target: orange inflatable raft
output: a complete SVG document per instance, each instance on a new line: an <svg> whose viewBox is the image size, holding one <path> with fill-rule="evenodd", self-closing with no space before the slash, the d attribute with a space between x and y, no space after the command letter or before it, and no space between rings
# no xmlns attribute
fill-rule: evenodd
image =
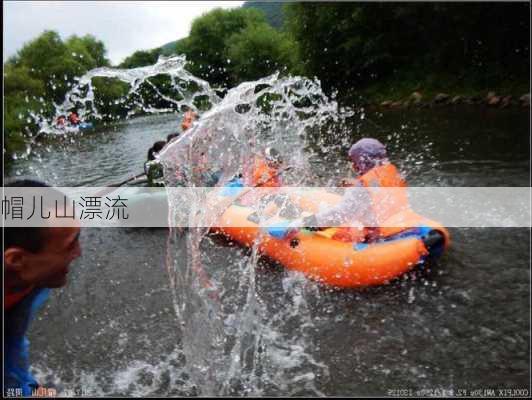
<svg viewBox="0 0 532 400"><path fill-rule="evenodd" d="M449 245L449 235L447 230L436 222L423 217L409 209L403 210L390 218L389 223L381 227L381 238L374 243L366 244L357 239L350 241L335 239L336 227L320 231L310 231L302 228L296 235L289 238L277 238L268 233L268 230L260 226L256 211L252 207L241 205L237 201L226 209L221 216L219 227L211 229L216 233L220 233L239 244L250 247L256 242L260 253L269 257L289 269L299 271L308 277L324 284L342 288L347 288L385 284L412 269L417 265L423 263L429 258L438 258ZM292 202L307 212L315 212L320 202L335 204L340 200L341 196L322 190L290 195Z"/></svg>

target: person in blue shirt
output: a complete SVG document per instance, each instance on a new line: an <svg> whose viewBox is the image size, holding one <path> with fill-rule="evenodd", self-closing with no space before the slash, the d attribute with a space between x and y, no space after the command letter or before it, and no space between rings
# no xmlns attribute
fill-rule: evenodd
<svg viewBox="0 0 532 400"><path fill-rule="evenodd" d="M54 225L53 212L45 227L4 227L4 378L4 396L14 393L23 396L31 396L33 390L38 389L39 385L30 371L29 356L29 343L26 337L31 321L48 297L50 289L66 286L70 263L81 255L79 239L80 231L79 226L58 227ZM49 187L42 182L30 180L19 180L5 185L9 187Z"/></svg>

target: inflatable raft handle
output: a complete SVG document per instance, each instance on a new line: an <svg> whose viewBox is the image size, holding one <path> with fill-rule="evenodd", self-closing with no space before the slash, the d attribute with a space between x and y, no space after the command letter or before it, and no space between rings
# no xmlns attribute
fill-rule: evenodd
<svg viewBox="0 0 532 400"><path fill-rule="evenodd" d="M281 221L277 221L266 229L269 235L270 235L275 238L280 239L284 239L291 230L290 223L288 220L279 220Z"/></svg>
<svg viewBox="0 0 532 400"><path fill-rule="evenodd" d="M426 236L422 237L423 242L426 248L429 252L430 256L435 258L441 256L445 247L445 238L442 232L435 230L431 230Z"/></svg>
<svg viewBox="0 0 532 400"><path fill-rule="evenodd" d="M244 186L244 185L241 179L233 179L227 183L221 193L222 196L231 197L237 195L243 190Z"/></svg>
<svg viewBox="0 0 532 400"><path fill-rule="evenodd" d="M286 236L289 230L289 223L286 219L281 221L277 221L272 225L268 227L267 226L267 230L268 234L275 238L282 239Z"/></svg>

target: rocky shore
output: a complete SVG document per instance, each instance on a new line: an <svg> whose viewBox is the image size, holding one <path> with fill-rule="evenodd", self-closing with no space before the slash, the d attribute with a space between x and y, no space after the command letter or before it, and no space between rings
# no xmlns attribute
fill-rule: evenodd
<svg viewBox="0 0 532 400"><path fill-rule="evenodd" d="M382 108L394 109L415 107L420 108L427 108L435 106L454 105L464 104L471 105L484 105L488 107L499 108L517 107L530 108L530 92L519 97L515 97L510 95L503 95L490 91L484 97L480 95L472 96L451 95L446 93L439 93L433 97L424 96L421 92L415 91L409 97L398 101L387 100L373 105Z"/></svg>

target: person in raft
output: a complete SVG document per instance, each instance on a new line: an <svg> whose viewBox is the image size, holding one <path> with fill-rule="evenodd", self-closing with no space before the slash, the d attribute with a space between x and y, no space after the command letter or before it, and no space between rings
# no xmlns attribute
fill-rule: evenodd
<svg viewBox="0 0 532 400"><path fill-rule="evenodd" d="M168 143L164 141L156 141L153 145L148 151L147 160L144 165L144 170L148 180L150 186L163 186L163 169L161 164L156 160L156 156L165 146Z"/></svg>
<svg viewBox="0 0 532 400"><path fill-rule="evenodd" d="M388 218L408 206L407 194L405 189L406 183L397 169L389 160L385 146L377 140L372 138L363 138L357 142L349 149L348 156L357 177L347 184L343 182L343 186L351 186L346 189L341 201L335 206L292 222L292 226L306 227L310 230L323 230L329 227L337 227L334 238L347 241L355 241L372 242L378 239L381 235L380 229ZM384 191L378 189L383 187L400 189ZM289 237L296 233L298 229L292 229L289 233Z"/></svg>
<svg viewBox="0 0 532 400"><path fill-rule="evenodd" d="M172 133L168 135L167 136L166 140L166 144L168 144L175 138L179 137L179 132L175 132L177 133Z"/></svg>
<svg viewBox="0 0 532 400"><path fill-rule="evenodd" d="M244 168L242 176L243 185L246 187L261 188L277 188L282 186L283 184L281 175L283 171L283 160L279 151L272 147L268 147L260 154L256 154L250 158L248 165ZM239 201L243 205L251 205L255 203L264 196L267 191L252 191L242 196ZM263 200L270 199L267 195Z"/></svg>
<svg viewBox="0 0 532 400"><path fill-rule="evenodd" d="M261 155L255 155L250 161L250 165L244 170L243 177L244 185L251 187L278 187L282 186L282 182L280 174L280 169L283 165L283 161L279 151L271 147L267 147Z"/></svg>
<svg viewBox="0 0 532 400"><path fill-rule="evenodd" d="M29 342L26 336L31 322L48 297L51 289L60 288L66 285L70 264L81 255L80 240L80 229L78 224L66 227L54 226L57 220L53 215L53 206L49 203L44 212L49 210L52 216L44 227L4 227L4 335L3 339L4 371L4 397L25 397L32 396L35 390L39 390L39 384L30 372L29 353ZM57 192L44 183L28 179L9 182L5 186L22 188L33 187L48 188ZM57 207L57 199L54 206Z"/></svg>
<svg viewBox="0 0 532 400"><path fill-rule="evenodd" d="M75 126L79 124L81 122L78 115L75 111L73 111L69 114L68 119L70 123L70 124Z"/></svg>
<svg viewBox="0 0 532 400"><path fill-rule="evenodd" d="M184 132L190 128L198 117L197 113L191 110L190 110L185 113L182 121L181 124L182 131Z"/></svg>
<svg viewBox="0 0 532 400"><path fill-rule="evenodd" d="M66 117L63 115L61 115L57 118L56 122L56 126L59 128L63 128L65 126L66 122Z"/></svg>

